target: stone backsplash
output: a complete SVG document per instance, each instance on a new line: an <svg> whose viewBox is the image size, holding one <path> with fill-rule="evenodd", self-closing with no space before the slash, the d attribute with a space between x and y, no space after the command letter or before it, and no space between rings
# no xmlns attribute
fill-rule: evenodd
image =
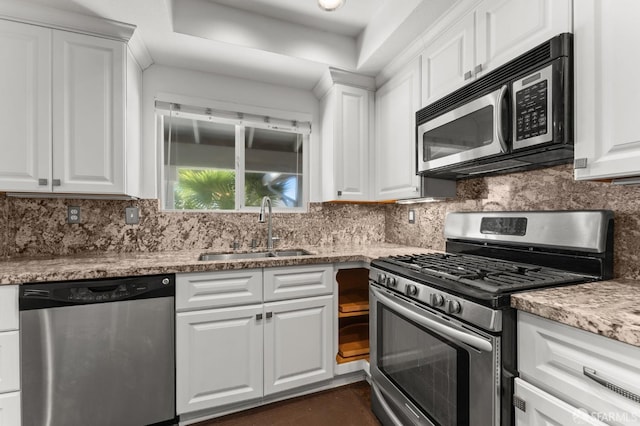
<svg viewBox="0 0 640 426"><path fill-rule="evenodd" d="M457 198L451 201L425 204L405 205L391 205L386 208L386 242L444 250L443 224L446 213L454 211L546 210L610 209L615 212L614 249L614 273L616 277L640 279L640 186L619 186L601 182L574 181L572 165L563 165L545 169L519 173L459 181L457 187ZM409 224L407 218L409 209L416 210L416 224Z"/></svg>
<svg viewBox="0 0 640 426"><path fill-rule="evenodd" d="M59 199L33 199L11 198L0 195L0 236L2 240L2 254L4 258L29 256L68 255L81 253L104 252L150 252L188 249L229 250L236 240L242 249L248 250L254 239L260 248L266 245L267 224L258 223L258 213L193 213L160 211L157 200L126 201ZM343 204L318 204L312 202L307 213L273 213L273 235L281 238L278 244L284 247L342 245L364 245L384 241L384 227L385 213L384 206L359 206ZM125 225L125 207L138 206L140 210L140 223L136 225ZM82 224L66 224L67 206L80 206Z"/></svg>
<svg viewBox="0 0 640 426"><path fill-rule="evenodd" d="M448 202L408 205L360 205L312 203L307 213L273 214L274 235L281 238L280 245L284 247L346 245L354 246L385 242L444 250L443 226L445 215L450 211L608 209L615 212L615 277L640 279L640 186L617 186L600 182L578 182L573 179L573 170L569 164L540 170L467 180L458 182L457 198ZM189 213L160 211L157 200L121 201L59 199L31 199L9 198L0 193L0 256L7 258L105 252L150 252L188 249L229 250L235 240L242 249L248 249L253 239L263 248L266 243L266 225L258 222L257 213ZM140 224L125 225L124 208L133 205L140 207ZM82 223L74 225L66 223L67 206L81 206ZM416 210L416 224L409 224L407 218L409 208Z"/></svg>

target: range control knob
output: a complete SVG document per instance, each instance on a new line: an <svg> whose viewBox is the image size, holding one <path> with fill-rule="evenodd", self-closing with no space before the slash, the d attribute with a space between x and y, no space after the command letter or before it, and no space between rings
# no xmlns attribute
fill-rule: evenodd
<svg viewBox="0 0 640 426"><path fill-rule="evenodd" d="M431 305L435 307L439 307L444 305L445 301L443 296L440 294L431 294L430 297Z"/></svg>
<svg viewBox="0 0 640 426"><path fill-rule="evenodd" d="M396 287L397 283L397 282L396 278L392 277L393 276L388 276L387 279L387 286L390 287Z"/></svg>
<svg viewBox="0 0 640 426"><path fill-rule="evenodd" d="M169 278L163 278L161 282L164 285L168 285L170 282Z"/></svg>
<svg viewBox="0 0 640 426"><path fill-rule="evenodd" d="M379 284L385 285L387 278L385 274L383 273L378 273L377 282Z"/></svg>
<svg viewBox="0 0 640 426"><path fill-rule="evenodd" d="M409 296L416 296L418 292L418 290L416 286L412 284L408 284L406 288L406 294Z"/></svg>
<svg viewBox="0 0 640 426"><path fill-rule="evenodd" d="M461 304L457 301L453 300L449 300L448 303L448 312L452 314L456 314L461 312L462 308Z"/></svg>

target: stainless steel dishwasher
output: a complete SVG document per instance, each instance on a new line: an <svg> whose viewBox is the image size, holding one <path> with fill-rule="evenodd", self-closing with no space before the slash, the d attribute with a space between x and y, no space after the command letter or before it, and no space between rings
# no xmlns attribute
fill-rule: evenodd
<svg viewBox="0 0 640 426"><path fill-rule="evenodd" d="M172 274L129 278L30 284L21 285L19 292L22 389L22 426L118 426L167 425L177 423L175 407L175 352L174 348L175 278Z"/></svg>

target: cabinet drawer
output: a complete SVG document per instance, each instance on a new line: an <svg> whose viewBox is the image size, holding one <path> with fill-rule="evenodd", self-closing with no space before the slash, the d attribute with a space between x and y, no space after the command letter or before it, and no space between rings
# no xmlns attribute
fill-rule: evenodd
<svg viewBox="0 0 640 426"><path fill-rule="evenodd" d="M574 424L579 425L585 425L604 426L606 425L582 410L574 407L552 396L528 383L516 378L515 381L515 396L525 402L525 410L515 408L515 422L516 426L555 426L570 425Z"/></svg>
<svg viewBox="0 0 640 426"><path fill-rule="evenodd" d="M12 331L0 333L0 393L20 390L20 379L19 372L20 368L19 359L19 331Z"/></svg>
<svg viewBox="0 0 640 426"><path fill-rule="evenodd" d="M18 285L0 285L0 331L17 330L19 322L18 319Z"/></svg>
<svg viewBox="0 0 640 426"><path fill-rule="evenodd" d="M19 426L21 423L20 396L20 392L12 392L14 393L0 394L0 426Z"/></svg>
<svg viewBox="0 0 640 426"><path fill-rule="evenodd" d="M264 301L272 301L329 294L333 292L333 269L332 265L314 265L310 266L289 267L277 268L266 268L264 271Z"/></svg>
<svg viewBox="0 0 640 426"><path fill-rule="evenodd" d="M619 392L630 392L640 399L640 347L636 347L526 313L518 312L518 352L519 370L523 379L578 408L583 408L612 425L640 425L640 400L633 401L634 395L623 396L586 375L593 374L598 378L618 387Z"/></svg>
<svg viewBox="0 0 640 426"><path fill-rule="evenodd" d="M226 272L197 273L177 274L176 279L176 307L177 311L193 309L209 308L256 303L262 302L262 269L249 269Z"/></svg>

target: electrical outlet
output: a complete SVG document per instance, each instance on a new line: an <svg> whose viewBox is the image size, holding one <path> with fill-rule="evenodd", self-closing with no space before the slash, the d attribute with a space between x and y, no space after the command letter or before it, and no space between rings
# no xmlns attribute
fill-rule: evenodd
<svg viewBox="0 0 640 426"><path fill-rule="evenodd" d="M70 224L77 224L81 223L81 212L80 207L74 206L68 206L67 219L67 223Z"/></svg>
<svg viewBox="0 0 640 426"><path fill-rule="evenodd" d="M126 224L138 224L139 222L139 208L137 207L129 207L125 208L125 220Z"/></svg>
<svg viewBox="0 0 640 426"><path fill-rule="evenodd" d="M409 210L408 211L408 223L410 224L414 224L415 222L415 210L411 209Z"/></svg>

